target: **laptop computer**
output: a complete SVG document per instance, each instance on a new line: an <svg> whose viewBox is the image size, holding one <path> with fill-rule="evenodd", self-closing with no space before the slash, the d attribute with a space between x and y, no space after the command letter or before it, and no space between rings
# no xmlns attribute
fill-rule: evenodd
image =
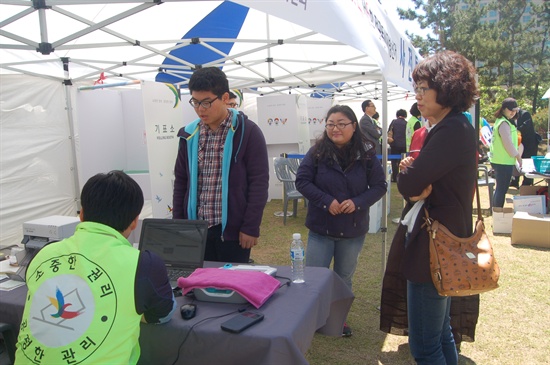
<svg viewBox="0 0 550 365"><path fill-rule="evenodd" d="M148 218L143 220L141 234L139 242L139 250L148 250L156 254L164 260L172 288L177 288L177 279L180 277L186 277L192 273L196 268L202 268L203 266L208 227L208 223L202 220L167 219Z"/></svg>

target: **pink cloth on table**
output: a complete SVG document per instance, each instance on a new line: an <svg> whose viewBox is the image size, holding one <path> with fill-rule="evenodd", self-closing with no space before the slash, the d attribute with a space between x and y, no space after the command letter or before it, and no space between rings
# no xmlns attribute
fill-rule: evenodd
<svg viewBox="0 0 550 365"><path fill-rule="evenodd" d="M184 295L194 288L214 288L222 290L234 290L246 299L257 308L264 304L267 300L278 288L280 284L278 280L265 273L257 271L244 271L216 268L197 268L188 278L180 277L177 281L179 287L182 288Z"/></svg>

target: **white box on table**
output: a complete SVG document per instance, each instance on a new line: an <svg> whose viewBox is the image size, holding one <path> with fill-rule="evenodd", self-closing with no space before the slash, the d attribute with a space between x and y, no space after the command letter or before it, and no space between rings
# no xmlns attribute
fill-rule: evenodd
<svg viewBox="0 0 550 365"><path fill-rule="evenodd" d="M513 198L514 212L524 212L534 214L546 214L546 197L542 195L521 195L519 196L514 196Z"/></svg>

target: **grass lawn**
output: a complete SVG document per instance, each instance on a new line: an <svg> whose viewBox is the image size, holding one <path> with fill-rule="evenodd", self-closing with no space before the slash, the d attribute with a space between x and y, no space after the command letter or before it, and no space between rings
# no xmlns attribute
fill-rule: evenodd
<svg viewBox="0 0 550 365"><path fill-rule="evenodd" d="M492 219L489 211L488 188L482 187L481 193L483 213L488 233L495 250L495 255L501 269L500 288L481 295L480 313L475 342L463 342L458 364L498 365L507 364L550 364L550 250L523 246L511 246L510 235L492 235ZM379 307L382 276L381 264L382 258L382 246L385 241L387 253L397 226L390 220L400 216L402 201L394 183L391 189L391 212L388 218L388 232L386 236L382 233L368 234L354 278L354 293L356 297L348 317L348 324L353 328L353 336L349 338L335 338L316 334L306 357L312 365L357 364L381 364L396 365L415 364L410 354L406 337L385 334L379 330ZM292 233L299 232L307 243L307 230L304 225L307 208L300 201L297 217L288 217L285 227L282 218L273 214L282 210L282 200L272 200L265 208L261 230L260 244L253 249L251 257L259 264L289 265L289 249ZM512 187L507 198L517 193Z"/></svg>

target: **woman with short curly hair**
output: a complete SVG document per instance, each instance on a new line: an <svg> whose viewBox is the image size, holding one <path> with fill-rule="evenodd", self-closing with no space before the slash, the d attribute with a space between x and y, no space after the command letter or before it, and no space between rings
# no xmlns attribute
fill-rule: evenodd
<svg viewBox="0 0 550 365"><path fill-rule="evenodd" d="M423 207L428 210L430 217L439 221L458 237L469 237L472 233L472 201L477 171L477 142L475 131L463 113L473 104L478 94L474 67L466 58L454 52L446 51L434 55L420 62L415 68L412 75L414 80L417 105L423 117L429 120L432 127L417 158L407 157L401 162L397 182L398 189L408 203L403 212L401 224L392 243L391 251L401 250L399 270L406 280L406 309L408 316L408 331L410 351L418 364L438 364L457 365L458 357L450 320L451 298L439 295L432 281L429 260L429 239L427 230L423 227ZM478 295L471 299L475 312L470 314L477 319ZM381 330L386 315L385 296L383 292ZM388 261L388 268L393 265Z"/></svg>

